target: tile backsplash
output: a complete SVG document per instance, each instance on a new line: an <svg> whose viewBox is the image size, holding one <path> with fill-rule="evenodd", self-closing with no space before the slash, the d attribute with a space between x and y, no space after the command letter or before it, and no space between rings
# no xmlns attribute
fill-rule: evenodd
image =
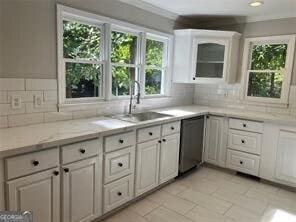
<svg viewBox="0 0 296 222"><path fill-rule="evenodd" d="M127 100L109 101L98 103L94 108L80 109L78 108L74 110L63 112L58 112L57 100L58 96L57 91L57 79L33 79L11 78L0 78L0 128L4 128L18 126L34 124L67 120L90 117L102 115L111 115L126 112L129 101ZM137 105L137 110L151 109L172 106L193 104L194 90L194 86L186 84L172 84L172 91L170 97L156 98L142 99L141 104ZM11 103L11 99L13 95L19 95L21 98L21 107L17 109L13 109ZM41 96L43 101L42 107L34 107L34 98L36 95Z"/></svg>
<svg viewBox="0 0 296 222"><path fill-rule="evenodd" d="M252 103L247 103L241 100L240 99L240 94L241 84L225 84L215 85L201 84L195 86L194 100L194 104L210 106L230 108L241 109L248 111L256 111L274 113L280 113L284 115L296 115L296 86L294 85L290 86L289 104L288 107L277 107L270 105L260 105Z"/></svg>

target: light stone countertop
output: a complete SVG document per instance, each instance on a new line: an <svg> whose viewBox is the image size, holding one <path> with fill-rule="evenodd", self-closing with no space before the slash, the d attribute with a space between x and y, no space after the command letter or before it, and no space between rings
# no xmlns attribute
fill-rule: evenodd
<svg viewBox="0 0 296 222"><path fill-rule="evenodd" d="M119 120L109 117L98 117L92 118L41 124L26 126L0 129L0 156L14 155L19 153L42 149L59 145L102 136L108 134L131 130L139 127L143 127L159 123L160 124L168 122L201 115L209 114L229 117L249 119L252 120L270 122L286 125L294 125L296 128L296 116L247 111L235 109L230 109L193 105L192 105L190 106L174 107L152 110L157 112L171 115L172 116L138 123L131 123Z"/></svg>

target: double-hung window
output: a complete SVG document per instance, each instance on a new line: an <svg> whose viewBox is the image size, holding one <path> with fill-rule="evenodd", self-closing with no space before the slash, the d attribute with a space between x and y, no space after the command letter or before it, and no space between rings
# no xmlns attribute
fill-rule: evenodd
<svg viewBox="0 0 296 222"><path fill-rule="evenodd" d="M138 51L139 45L138 41L139 38L137 34L127 32L112 30L111 33L111 49L112 83L112 93L113 97L116 96L124 96L129 95L129 83L134 80L138 80L139 76L139 55Z"/></svg>
<svg viewBox="0 0 296 222"><path fill-rule="evenodd" d="M294 50L295 40L295 36L291 35L287 36L277 36L254 38L245 39L245 49L243 69L244 79L244 96L246 100L271 103L277 103L288 104L288 99L289 89L291 78Z"/></svg>
<svg viewBox="0 0 296 222"><path fill-rule="evenodd" d="M162 39L158 37L151 35L147 35L146 39L145 62L145 95L164 95L165 77L168 51L167 46L167 39Z"/></svg>

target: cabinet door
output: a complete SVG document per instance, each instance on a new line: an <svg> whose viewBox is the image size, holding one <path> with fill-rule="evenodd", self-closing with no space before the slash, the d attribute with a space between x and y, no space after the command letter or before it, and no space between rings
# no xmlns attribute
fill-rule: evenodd
<svg viewBox="0 0 296 222"><path fill-rule="evenodd" d="M195 49L194 60L193 64L195 65L194 70L195 70L194 77L197 80L203 80L211 82L215 80L223 80L225 72L227 61L228 45L226 40L204 39L195 39Z"/></svg>
<svg viewBox="0 0 296 222"><path fill-rule="evenodd" d="M219 165L219 153L221 148L222 142L222 135L223 117L209 116L208 116L206 121L206 131L205 152L205 162L208 162L217 165Z"/></svg>
<svg viewBox="0 0 296 222"><path fill-rule="evenodd" d="M179 153L180 139L180 134L174 134L169 136L163 137L161 145L160 160L160 183L163 183L177 176L178 174Z"/></svg>
<svg viewBox="0 0 296 222"><path fill-rule="evenodd" d="M98 178L99 174L98 157L94 158L88 159L67 165L63 166L63 222L76 222L89 221L94 218L99 216L100 212L99 207L99 200L101 196L101 190L99 194L99 180Z"/></svg>
<svg viewBox="0 0 296 222"><path fill-rule="evenodd" d="M160 144L158 140L154 140L149 142L143 143L137 145L137 152L136 175L136 196L137 196L146 192L152 189L157 186L158 186L159 182L158 180L159 174L159 160Z"/></svg>
<svg viewBox="0 0 296 222"><path fill-rule="evenodd" d="M282 131L280 131L278 145L277 149L276 168L276 178L282 180L293 183L296 183L296 132Z"/></svg>
<svg viewBox="0 0 296 222"><path fill-rule="evenodd" d="M8 210L17 211L33 211L33 221L52 222L56 222L60 221L60 178L58 169L54 169L43 172L13 180L6 183L7 188L8 206Z"/></svg>

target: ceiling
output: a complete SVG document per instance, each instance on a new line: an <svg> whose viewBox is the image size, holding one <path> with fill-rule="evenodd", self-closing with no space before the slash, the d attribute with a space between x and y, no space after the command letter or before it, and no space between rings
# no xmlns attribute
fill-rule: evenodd
<svg viewBox="0 0 296 222"><path fill-rule="evenodd" d="M164 16L173 18L174 16L197 17L234 17L239 18L243 17L255 21L282 18L292 17L296 17L296 0L264 0L264 4L259 7L250 7L248 3L252 0L120 0L122 1L135 6L155 13L164 15Z"/></svg>

